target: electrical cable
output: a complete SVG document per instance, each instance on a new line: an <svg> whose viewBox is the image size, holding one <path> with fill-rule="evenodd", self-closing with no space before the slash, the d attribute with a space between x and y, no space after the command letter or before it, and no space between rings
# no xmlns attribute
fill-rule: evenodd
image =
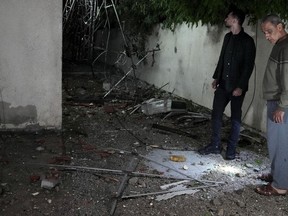
<svg viewBox="0 0 288 216"><path fill-rule="evenodd" d="M251 102L249 104L245 113L242 117L241 121L243 121L246 117L252 105L255 98L256 90L257 81L256 83L257 78L257 68L255 62L254 65L254 85L252 97ZM256 50L257 52L258 40L258 22L257 20L256 27L256 37L255 42Z"/></svg>
<svg viewBox="0 0 288 216"><path fill-rule="evenodd" d="M126 131L135 138L141 143L145 145L147 145L147 143L145 142L140 138L126 128L126 127L123 123L121 119L120 121L120 117L115 113L116 119L123 129Z"/></svg>

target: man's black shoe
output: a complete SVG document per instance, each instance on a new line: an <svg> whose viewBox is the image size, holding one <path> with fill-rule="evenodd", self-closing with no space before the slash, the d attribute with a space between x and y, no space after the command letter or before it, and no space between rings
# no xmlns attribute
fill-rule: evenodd
<svg viewBox="0 0 288 216"><path fill-rule="evenodd" d="M236 148L232 147L228 147L226 151L226 155L225 159L228 160L234 160L236 157Z"/></svg>
<svg viewBox="0 0 288 216"><path fill-rule="evenodd" d="M222 150L219 146L209 145L206 146L198 150L198 153L202 155L213 154L221 154L221 150Z"/></svg>
<svg viewBox="0 0 288 216"><path fill-rule="evenodd" d="M229 160L234 160L236 157L235 153L234 155L226 155L226 158L224 159Z"/></svg>

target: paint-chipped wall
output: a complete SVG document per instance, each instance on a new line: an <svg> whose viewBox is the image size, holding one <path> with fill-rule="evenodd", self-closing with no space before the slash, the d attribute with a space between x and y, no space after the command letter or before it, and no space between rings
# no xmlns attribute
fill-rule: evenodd
<svg viewBox="0 0 288 216"><path fill-rule="evenodd" d="M153 66L151 65L152 57L148 57L148 64L142 65L138 70L138 77L159 87L169 83L164 89L184 98L190 99L196 103L202 105L211 109L214 95L214 90L211 88L212 78L219 56L224 36L229 31L222 26L208 26L199 24L198 27L189 27L186 25L179 26L174 33L167 29L156 28L147 45L150 50L159 42L161 50L155 54L155 62ZM245 123L255 128L265 131L266 119L266 113L265 102L262 98L262 79L268 57L272 47L264 38L260 29L259 25L251 26L244 25L245 31L254 38L257 48L257 53L254 70L250 80L249 90L246 95L245 101L243 105L243 119ZM225 113L230 117L230 107L228 104Z"/></svg>
<svg viewBox="0 0 288 216"><path fill-rule="evenodd" d="M62 110L61 106L62 96L61 90L62 68L62 63L61 59L62 51L62 1L56 0L27 0L23 1L15 0L1 0L0 3L0 99L0 120L1 128L24 128L28 127L47 128L61 128L62 120Z"/></svg>
<svg viewBox="0 0 288 216"><path fill-rule="evenodd" d="M154 61L151 55L148 56L144 64L140 64L137 69L137 76L141 79L158 87L166 86L163 89L173 93L184 98L189 99L198 104L206 107L212 109L214 91L211 87L212 77L218 60L224 37L228 30L223 25L217 26L201 25L201 23L197 26L189 27L183 24L177 27L175 32L159 27L156 27L147 44L147 50L152 50L159 43L161 51L155 52ZM245 100L242 108L243 118L243 122L257 129L264 131L266 130L266 103L262 98L262 81L266 65L272 46L266 41L260 28L260 24L249 26L244 22L244 29L255 41L257 50L254 70L249 83L249 90L246 94ZM110 42L111 49L116 50L123 51L123 40L119 32L118 37L114 36ZM125 73L131 67L131 63L127 61L126 65L122 66ZM230 104L226 107L225 114L230 115ZM116 60L115 56L110 55L110 63L114 63ZM136 58L134 62L139 61Z"/></svg>

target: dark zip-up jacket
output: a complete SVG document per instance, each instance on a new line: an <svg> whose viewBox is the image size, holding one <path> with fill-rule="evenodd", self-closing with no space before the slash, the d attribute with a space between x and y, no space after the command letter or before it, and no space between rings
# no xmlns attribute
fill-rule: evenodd
<svg viewBox="0 0 288 216"><path fill-rule="evenodd" d="M247 92L248 88L249 79L253 71L256 52L255 44L253 38L246 33L245 33L243 27L238 35L234 45L231 62L230 61L231 67L231 73L227 81L229 82L229 86L231 86L233 91L236 88L241 88L243 92ZM218 80L218 83L222 78L222 74L224 66L224 56L227 45L231 36L232 36L232 32L230 32L225 35L217 66L213 75L213 78Z"/></svg>

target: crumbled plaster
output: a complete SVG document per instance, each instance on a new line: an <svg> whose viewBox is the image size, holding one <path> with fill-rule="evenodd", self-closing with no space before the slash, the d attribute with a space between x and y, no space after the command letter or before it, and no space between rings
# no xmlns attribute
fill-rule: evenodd
<svg viewBox="0 0 288 216"><path fill-rule="evenodd" d="M32 123L37 121L37 110L35 105L19 106L15 107L11 107L11 103L6 102L2 101L1 103L0 110L0 123L5 125L6 124L12 124L16 126L21 124L28 123Z"/></svg>

